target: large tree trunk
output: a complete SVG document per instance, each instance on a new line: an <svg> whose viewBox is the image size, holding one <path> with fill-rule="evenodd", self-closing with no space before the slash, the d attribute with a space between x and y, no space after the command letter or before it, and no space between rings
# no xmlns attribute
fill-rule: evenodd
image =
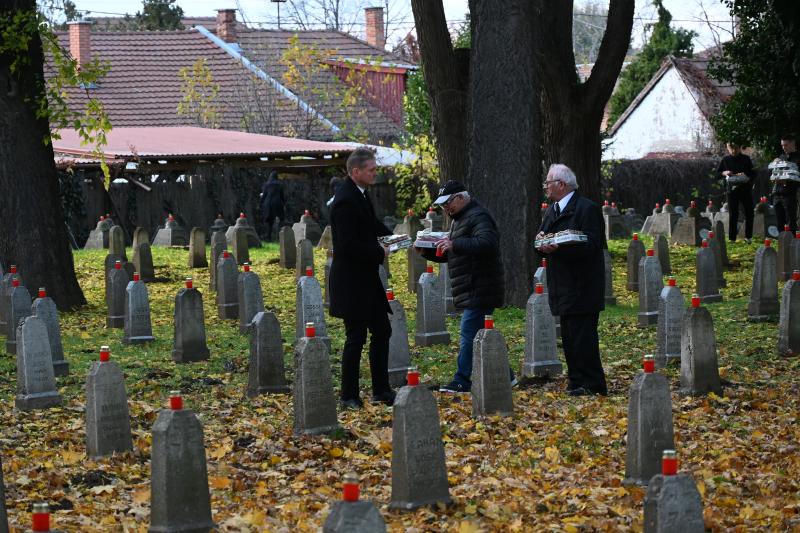
<svg viewBox="0 0 800 533"><path fill-rule="evenodd" d="M38 287L45 287L60 309L74 308L86 303L77 281L59 197L57 176L52 146L43 142L49 138L49 127L47 119L36 116L40 87L44 85L42 45L38 33L34 33L31 37L22 68L12 74L9 68L14 59L10 54L0 55L0 192L0 255L6 268L13 263L17 265L24 284L34 295ZM18 10L34 12L36 6L34 0L13 0L0 5L0 19L5 20Z"/></svg>
<svg viewBox="0 0 800 533"><path fill-rule="evenodd" d="M431 107L431 120L434 134L441 181L455 180L463 181L466 174L467 164L467 85L465 81L466 72L463 66L464 61L454 52L441 0L412 0L411 3L417 31L424 75L429 94Z"/></svg>
<svg viewBox="0 0 800 533"><path fill-rule="evenodd" d="M501 235L501 251L505 272L506 304L523 307L529 295L534 269L533 240L539 225L540 214L538 209L541 187L541 164L539 126L538 82L534 54L535 10L530 0L476 0L471 3L474 27L470 71L470 160L467 187L490 211L496 219Z"/></svg>

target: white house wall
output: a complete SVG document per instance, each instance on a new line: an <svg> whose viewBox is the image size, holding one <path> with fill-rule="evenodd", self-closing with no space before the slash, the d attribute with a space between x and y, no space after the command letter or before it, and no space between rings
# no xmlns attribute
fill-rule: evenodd
<svg viewBox="0 0 800 533"><path fill-rule="evenodd" d="M674 68L670 68L662 77L622 124L612 137L605 141L604 160L613 159L639 159L652 152L693 152L704 151L714 146L713 129L698 107L688 88Z"/></svg>

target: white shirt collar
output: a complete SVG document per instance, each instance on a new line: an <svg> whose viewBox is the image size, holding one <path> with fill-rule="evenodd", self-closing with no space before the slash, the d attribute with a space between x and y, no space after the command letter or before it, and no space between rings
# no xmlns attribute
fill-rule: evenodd
<svg viewBox="0 0 800 533"><path fill-rule="evenodd" d="M558 201L559 207L559 212L563 212L571 198L574 194L575 190L571 191L565 196L560 200Z"/></svg>
<svg viewBox="0 0 800 533"><path fill-rule="evenodd" d="M364 194L365 190L366 190L365 187L361 187L360 185L356 184L357 188L359 189L362 194Z"/></svg>

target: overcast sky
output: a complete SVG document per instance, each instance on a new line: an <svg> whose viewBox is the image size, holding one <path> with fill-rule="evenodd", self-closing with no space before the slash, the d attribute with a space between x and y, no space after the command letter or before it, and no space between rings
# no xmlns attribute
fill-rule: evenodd
<svg viewBox="0 0 800 533"><path fill-rule="evenodd" d="M664 5L672 14L675 25L696 31L700 34L695 43L695 50L701 50L714 44L715 34L724 41L730 38L731 23L727 9L720 0L664 0ZM187 16L213 16L218 8L229 8L240 9L245 19L255 25L270 28L276 27L277 13L276 4L268 0L177 0ZM134 13L141 8L141 0L74 0L79 10L90 10L97 16L111 16L115 14ZM414 28L410 7L410 0L390 0L390 10L394 8L394 16L390 12L389 42L398 40ZM636 0L636 16L633 34L634 46L641 46L644 25L656 18L656 11L649 0ZM468 9L466 0L443 0L446 16L453 26L463 22ZM351 1L355 5L382 5L384 0L344 0L345 4ZM357 18L351 32L358 34L363 31L363 18ZM705 19L710 20L714 30L710 29ZM575 5L580 6L585 1L575 0ZM284 21L287 4L283 4ZM606 5L608 0L595 0Z"/></svg>

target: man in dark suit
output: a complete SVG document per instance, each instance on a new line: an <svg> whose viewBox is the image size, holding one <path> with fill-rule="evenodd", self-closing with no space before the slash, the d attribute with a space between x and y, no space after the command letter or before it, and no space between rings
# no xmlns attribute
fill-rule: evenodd
<svg viewBox="0 0 800 533"><path fill-rule="evenodd" d="M372 400L390 405L394 402L395 394L390 387L388 376L388 356L391 327L388 317L390 310L379 274L379 268L389 250L380 245L377 238L392 233L376 216L366 188L374 183L377 169L374 152L365 148L358 148L347 159L348 176L337 190L331 208L331 223L334 254L330 272L330 315L344 319L346 338L342 356L342 381L340 397L344 408L360 408L362 404L359 395L359 371L361 354L369 330L370 334L369 360L372 377Z"/></svg>
<svg viewBox="0 0 800 533"><path fill-rule="evenodd" d="M605 244L602 214L598 205L579 194L576 176L566 165L555 164L550 167L544 184L545 192L552 203L545 213L537 239L548 233L554 233L569 229L583 232L588 238L587 242L542 246L537 250L548 258L547 278L549 302L552 313L560 317L562 342L568 369L568 393L573 396L608 393L599 350L599 342L597 330L599 314L604 308L604 264L603 251Z"/></svg>

